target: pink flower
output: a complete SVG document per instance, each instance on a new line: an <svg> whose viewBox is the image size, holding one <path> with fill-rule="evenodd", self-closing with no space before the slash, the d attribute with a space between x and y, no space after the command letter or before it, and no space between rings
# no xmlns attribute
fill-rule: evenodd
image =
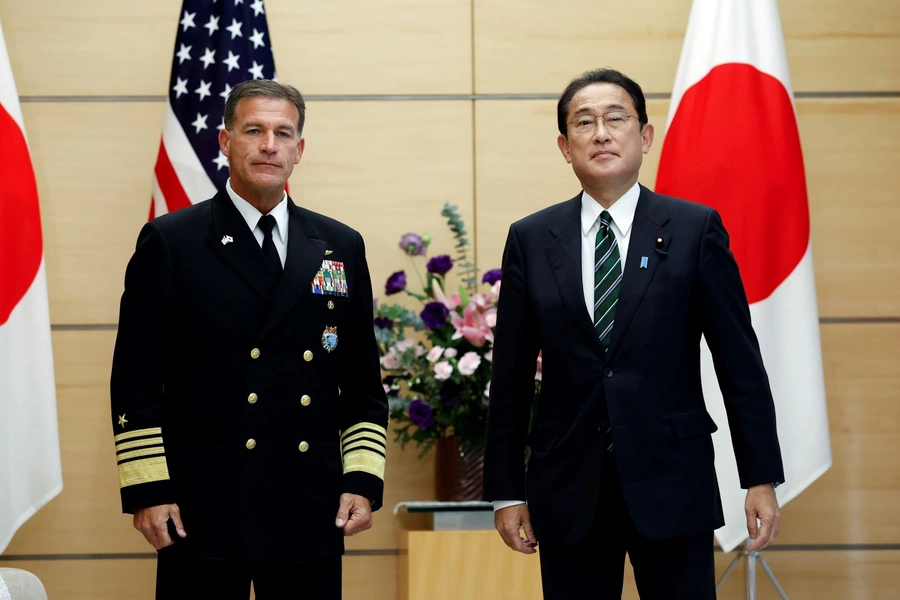
<svg viewBox="0 0 900 600"><path fill-rule="evenodd" d="M536 367L535 380L538 381L542 381L542 352L539 352L539 355L537 359Z"/></svg>
<svg viewBox="0 0 900 600"><path fill-rule="evenodd" d="M400 353L402 353L409 349L414 347L415 341L411 339L405 339L399 341L394 344L394 348Z"/></svg>
<svg viewBox="0 0 900 600"><path fill-rule="evenodd" d="M460 373L467 376L474 374L478 367L481 363L482 359L476 352L471 351L464 354L458 361L457 368Z"/></svg>
<svg viewBox="0 0 900 600"><path fill-rule="evenodd" d="M463 311L463 315L459 316L456 312L451 313L451 321L456 330L451 339L458 339L463 337L473 345L478 348L483 347L486 341L494 342L493 333L484 316L474 302L470 302Z"/></svg>
<svg viewBox="0 0 900 600"><path fill-rule="evenodd" d="M416 358L419 358L426 354L426 350L424 346L418 343L415 347L415 354Z"/></svg>
<svg viewBox="0 0 900 600"><path fill-rule="evenodd" d="M399 368L400 364L400 357L394 346L384 355L380 359L381 365L386 369L395 369Z"/></svg>
<svg viewBox="0 0 900 600"><path fill-rule="evenodd" d="M442 361L435 364L434 367L435 379L440 380L446 380L451 376L453 369L452 365L446 361Z"/></svg>
<svg viewBox="0 0 900 600"><path fill-rule="evenodd" d="M484 313L484 318L486 323L488 327L493 328L496 326L497 320L497 308L488 308Z"/></svg>
<svg viewBox="0 0 900 600"><path fill-rule="evenodd" d="M484 357L488 362L492 362L492 358L493 350L489 350L485 355Z"/></svg>
<svg viewBox="0 0 900 600"><path fill-rule="evenodd" d="M444 357L448 358L452 358L456 357L458 353L457 349L453 348L448 348L443 352Z"/></svg>
<svg viewBox="0 0 900 600"><path fill-rule="evenodd" d="M434 346L427 354L426 358L429 362L433 363L439 359L442 355L444 351L444 348L440 346Z"/></svg>
<svg viewBox="0 0 900 600"><path fill-rule="evenodd" d="M451 312L460 305L460 299L458 294L456 294L450 299L447 298L439 282L433 279L432 284L432 295L435 301L439 302L445 305Z"/></svg>

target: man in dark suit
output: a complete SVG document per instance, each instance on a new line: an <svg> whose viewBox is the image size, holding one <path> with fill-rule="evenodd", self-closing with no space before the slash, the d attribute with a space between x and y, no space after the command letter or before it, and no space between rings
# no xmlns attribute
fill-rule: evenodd
<svg viewBox="0 0 900 600"><path fill-rule="evenodd" d="M158 218L143 227L127 269L111 377L111 400L123 509L158 553L157 598L247 600L252 580L257 599L340 599L343 537L368 529L382 501L388 411L372 323L372 291L362 236L343 224L295 205L284 188L303 151L304 100L295 88L272 81L251 81L236 85L227 99L219 148L229 160L230 180L212 199Z"/></svg>
<svg viewBox="0 0 900 600"><path fill-rule="evenodd" d="M485 499L495 503L495 524L505 542L514 550L533 554L539 540L545 599L621 598L625 554L630 556L641 598L700 600L715 598L713 531L724 524L714 464L712 433L718 428L705 409L700 376L700 342L703 335L710 348L725 401L742 486L747 489L746 511L753 550L768 546L777 536L780 517L774 487L784 479L773 402L737 265L728 248L728 237L718 213L706 206L655 194L638 183L639 168L654 139L641 87L617 71L604 69L585 73L567 86L558 103L559 148L584 188L577 196L512 224L504 253L494 352L485 462ZM536 356L542 351L542 387L533 428L528 432ZM531 448L526 472L523 456L526 444Z"/></svg>

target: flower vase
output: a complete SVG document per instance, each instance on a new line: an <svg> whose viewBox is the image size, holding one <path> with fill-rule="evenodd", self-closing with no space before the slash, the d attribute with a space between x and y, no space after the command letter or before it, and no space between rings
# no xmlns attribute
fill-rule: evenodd
<svg viewBox="0 0 900 600"><path fill-rule="evenodd" d="M484 450L483 446L465 450L461 438L454 436L447 436L439 439L436 444L435 469L436 493L438 502L451 502L478 501L482 499Z"/></svg>

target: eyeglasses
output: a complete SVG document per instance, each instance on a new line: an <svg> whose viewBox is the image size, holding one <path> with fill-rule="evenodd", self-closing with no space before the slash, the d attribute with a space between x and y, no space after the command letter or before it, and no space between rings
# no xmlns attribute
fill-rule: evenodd
<svg viewBox="0 0 900 600"><path fill-rule="evenodd" d="M566 124L571 125L573 133L582 134L593 132L598 122L602 120L608 130L615 130L623 128L627 123L629 118L639 118L622 111L611 111L601 115L583 114L577 116Z"/></svg>

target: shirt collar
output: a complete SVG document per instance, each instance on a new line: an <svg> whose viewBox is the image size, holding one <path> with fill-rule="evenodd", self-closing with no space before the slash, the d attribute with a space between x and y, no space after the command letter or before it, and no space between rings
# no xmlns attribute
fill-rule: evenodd
<svg viewBox="0 0 900 600"><path fill-rule="evenodd" d="M607 210L612 218L614 223L624 237L628 235L633 222L637 204L640 194L640 185L636 182L628 191L607 209L605 209L585 191L582 195L582 201L581 218L583 235L587 236L599 218L603 210Z"/></svg>
<svg viewBox="0 0 900 600"><path fill-rule="evenodd" d="M233 190L229 178L226 182L226 191L235 206L241 214L251 231L255 230L259 220L263 215L257 208L242 198ZM276 222L275 233L272 234L278 236L280 243L285 244L288 224L288 208L286 200L288 194L285 192L282 200L269 213L275 218Z"/></svg>

